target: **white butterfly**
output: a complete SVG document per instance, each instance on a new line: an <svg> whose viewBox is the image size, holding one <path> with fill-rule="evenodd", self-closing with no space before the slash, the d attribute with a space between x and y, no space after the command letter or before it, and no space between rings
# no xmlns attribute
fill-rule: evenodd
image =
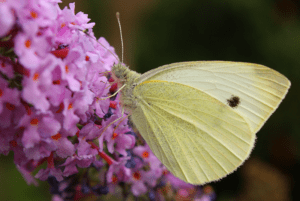
<svg viewBox="0 0 300 201"><path fill-rule="evenodd" d="M238 168L249 156L255 142L256 134L270 116L276 109L285 96L290 86L290 81L283 75L265 66L247 63L215 61L200 61L177 63L163 66L147 72L141 75L120 64L114 66L112 70L113 76L122 87L121 94L121 100L124 107L131 115L131 120L150 147L153 152L168 169L177 177L189 183L196 184L204 184L224 177Z"/></svg>

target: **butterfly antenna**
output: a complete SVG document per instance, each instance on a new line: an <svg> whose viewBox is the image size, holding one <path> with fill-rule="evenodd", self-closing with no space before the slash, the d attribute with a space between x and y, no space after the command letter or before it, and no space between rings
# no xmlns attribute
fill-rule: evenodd
<svg viewBox="0 0 300 201"><path fill-rule="evenodd" d="M124 50L123 39L121 26L120 19L120 13L118 12L117 11L116 15L119 26L120 34L121 41L122 53L122 57L120 58L122 58L121 62L123 63L124 59L123 61L124 56L123 58L124 54Z"/></svg>

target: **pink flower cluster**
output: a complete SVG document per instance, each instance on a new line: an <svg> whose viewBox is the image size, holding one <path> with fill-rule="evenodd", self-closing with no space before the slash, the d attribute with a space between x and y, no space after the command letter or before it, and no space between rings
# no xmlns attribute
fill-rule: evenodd
<svg viewBox="0 0 300 201"><path fill-rule="evenodd" d="M29 184L37 184L36 178L47 181L56 189L63 183L67 186L66 181L79 172L79 168L96 168L101 185L92 186L87 182L88 178L87 173L77 185L82 192L103 194L114 191L115 187L123 183L129 186L133 195L138 196L150 193L155 194L160 184L169 182L176 184L184 182L174 180L157 158L153 154L145 143L136 143L137 136L133 133L127 123L127 117L122 112L118 97L106 98L117 91L109 72L114 64L119 62L114 50L103 37L96 41L92 29L95 23L88 23L90 19L82 12L75 14L75 3L71 4L62 10L58 7L59 0L6 0L0 2L0 150L0 154L7 155L11 150L14 154L14 161L18 169ZM61 187L59 193L52 193L59 195L58 200L63 198ZM193 189L192 185L186 184L182 189ZM39 166L47 162L45 170ZM32 172L38 170L34 179Z"/></svg>

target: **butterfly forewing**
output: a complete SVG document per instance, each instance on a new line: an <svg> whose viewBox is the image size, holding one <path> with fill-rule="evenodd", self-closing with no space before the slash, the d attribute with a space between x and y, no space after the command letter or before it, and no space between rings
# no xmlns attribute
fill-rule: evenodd
<svg viewBox="0 0 300 201"><path fill-rule="evenodd" d="M290 85L289 80L284 76L274 70L264 66L255 64L236 62L208 61L201 61L199 62L188 62L176 63L160 67L143 74L138 81L139 84L145 81L154 80L169 81L184 84L188 86L193 87L217 99L224 104L231 106L237 112L242 116L249 125L253 133L256 133L262 126L269 117L276 109L286 94Z"/></svg>

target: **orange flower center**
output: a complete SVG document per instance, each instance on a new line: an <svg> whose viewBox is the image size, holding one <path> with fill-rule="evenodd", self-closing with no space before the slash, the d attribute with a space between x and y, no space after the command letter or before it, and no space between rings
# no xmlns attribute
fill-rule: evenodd
<svg viewBox="0 0 300 201"><path fill-rule="evenodd" d="M57 141L58 140L61 138L61 134L59 133L55 134L57 135L51 136L52 139Z"/></svg>
<svg viewBox="0 0 300 201"><path fill-rule="evenodd" d="M38 16L38 14L36 12L32 11L31 10L30 14L32 18L36 19Z"/></svg>
<svg viewBox="0 0 300 201"><path fill-rule="evenodd" d="M112 183L116 184L118 180L116 175L114 174L112 177Z"/></svg>
<svg viewBox="0 0 300 201"><path fill-rule="evenodd" d="M140 180L141 179L141 175L138 171L133 173L133 178L136 180Z"/></svg>
<svg viewBox="0 0 300 201"><path fill-rule="evenodd" d="M72 103L70 103L68 107L68 110L71 110L73 107Z"/></svg>
<svg viewBox="0 0 300 201"><path fill-rule="evenodd" d="M38 73L35 73L33 77L34 82L35 81L38 81L39 75Z"/></svg>
<svg viewBox="0 0 300 201"><path fill-rule="evenodd" d="M25 41L25 46L26 48L30 48L31 46L31 41L29 39Z"/></svg>
<svg viewBox="0 0 300 201"><path fill-rule="evenodd" d="M33 126L37 126L39 122L40 121L36 118L35 118L31 120L30 124Z"/></svg>
<svg viewBox="0 0 300 201"><path fill-rule="evenodd" d="M116 139L118 135L117 133L113 133L112 138L112 139Z"/></svg>
<svg viewBox="0 0 300 201"><path fill-rule="evenodd" d="M113 101L110 101L110 103L109 107L115 109L117 108L117 102Z"/></svg>
<svg viewBox="0 0 300 201"><path fill-rule="evenodd" d="M149 156L149 152L148 151L144 151L142 154L143 159L144 158L148 158Z"/></svg>
<svg viewBox="0 0 300 201"><path fill-rule="evenodd" d="M55 85L59 85L60 84L60 80L54 80L53 83Z"/></svg>
<svg viewBox="0 0 300 201"><path fill-rule="evenodd" d="M65 67L66 73L69 73L69 68L67 64Z"/></svg>

